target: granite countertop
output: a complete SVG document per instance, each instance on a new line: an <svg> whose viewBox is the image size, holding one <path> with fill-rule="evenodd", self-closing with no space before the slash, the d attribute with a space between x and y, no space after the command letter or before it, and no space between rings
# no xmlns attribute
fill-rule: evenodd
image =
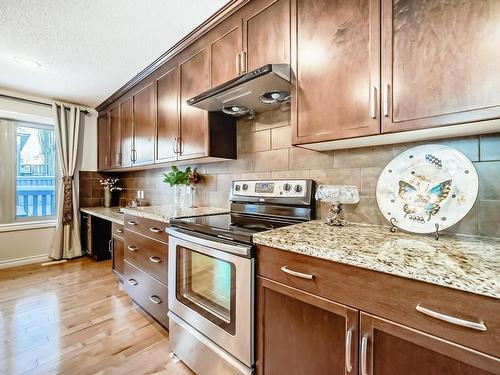
<svg viewBox="0 0 500 375"><path fill-rule="evenodd" d="M177 218L207 215L229 213L228 209L212 207L200 207L192 208L172 206L144 206L146 207L134 208L123 208L122 211L127 214L163 222L169 223L171 218Z"/></svg>
<svg viewBox="0 0 500 375"><path fill-rule="evenodd" d="M111 221L120 225L124 225L124 216L122 212L120 212L121 208L119 207L112 207L108 208L104 207L87 207L85 208L80 208L80 211L100 218Z"/></svg>
<svg viewBox="0 0 500 375"><path fill-rule="evenodd" d="M347 227L331 227L318 220L285 227L255 234L253 238L255 243L354 266L427 282L500 299L500 239L474 236L442 234L437 242L432 235L417 235L401 232L391 233L388 227L375 225L353 224Z"/></svg>

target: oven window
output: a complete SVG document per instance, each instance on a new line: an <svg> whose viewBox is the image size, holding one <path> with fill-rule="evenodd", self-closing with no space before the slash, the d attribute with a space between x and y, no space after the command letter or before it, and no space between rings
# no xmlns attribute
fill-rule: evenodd
<svg viewBox="0 0 500 375"><path fill-rule="evenodd" d="M232 263L200 253L178 245L177 250L177 281L176 294L179 301L217 325L229 333L234 334L235 322L234 318L235 294L235 267Z"/></svg>

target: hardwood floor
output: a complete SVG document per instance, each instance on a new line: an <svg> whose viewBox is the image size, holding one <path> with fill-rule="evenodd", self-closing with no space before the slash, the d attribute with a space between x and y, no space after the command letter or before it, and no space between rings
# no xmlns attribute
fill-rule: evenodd
<svg viewBox="0 0 500 375"><path fill-rule="evenodd" d="M96 263L88 258L82 258L59 265L48 266L30 265L0 271L0 374L72 374L142 374L187 375L192 373L184 364L172 362L169 356L168 333L133 304L125 292L119 290L116 278L112 273L110 261Z"/></svg>

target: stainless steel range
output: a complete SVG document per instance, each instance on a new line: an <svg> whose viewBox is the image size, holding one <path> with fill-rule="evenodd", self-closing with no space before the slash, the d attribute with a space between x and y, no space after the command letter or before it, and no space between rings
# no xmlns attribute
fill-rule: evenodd
<svg viewBox="0 0 500 375"><path fill-rule="evenodd" d="M169 238L168 288L170 341L171 350L195 372L200 375L253 374L254 368L254 287L255 283L253 233L314 219L314 182L310 180L266 180L262 181L233 181L231 196L231 213L190 218L173 219L168 230Z"/></svg>

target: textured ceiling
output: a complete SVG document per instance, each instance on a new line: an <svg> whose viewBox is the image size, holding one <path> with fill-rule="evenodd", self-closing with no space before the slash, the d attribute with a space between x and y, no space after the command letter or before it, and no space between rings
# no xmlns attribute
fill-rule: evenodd
<svg viewBox="0 0 500 375"><path fill-rule="evenodd" d="M192 30L225 4L226 0L47 0L0 0L0 87L94 107L108 97ZM43 64L40 68L35 69L16 64L13 57L31 58Z"/></svg>

